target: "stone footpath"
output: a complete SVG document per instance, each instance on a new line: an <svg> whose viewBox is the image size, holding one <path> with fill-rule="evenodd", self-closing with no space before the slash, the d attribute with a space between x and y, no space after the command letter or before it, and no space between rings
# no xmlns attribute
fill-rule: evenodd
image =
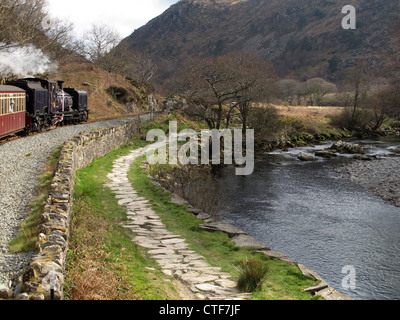
<svg viewBox="0 0 400 320"><path fill-rule="evenodd" d="M128 155L115 160L112 172L107 176L112 182L106 185L115 193L120 205L127 209L128 223L124 226L131 230L135 235L133 242L142 247L147 249L149 255L153 256L166 275L173 276L183 284L194 299L205 300L245 300L250 299L252 295L240 293L236 288L236 283L230 274L222 272L220 268L210 266L204 257L191 250L185 240L179 236L167 230L160 218L151 208L146 199L138 196L128 179L128 173L130 166L136 159L144 154L151 148L157 148L158 143L144 148L133 151Z"/></svg>

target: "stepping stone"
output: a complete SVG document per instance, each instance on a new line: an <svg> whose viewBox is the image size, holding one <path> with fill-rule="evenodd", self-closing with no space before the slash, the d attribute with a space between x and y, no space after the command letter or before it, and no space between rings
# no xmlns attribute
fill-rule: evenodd
<svg viewBox="0 0 400 320"><path fill-rule="evenodd" d="M189 256L184 256L184 260L182 260L186 263L190 263L195 260L199 261L200 260L205 260L205 258L201 256L194 255L193 257Z"/></svg>
<svg viewBox="0 0 400 320"><path fill-rule="evenodd" d="M202 267L207 267L209 266L207 262L198 260L193 260L189 262L188 262L191 266Z"/></svg>
<svg viewBox="0 0 400 320"><path fill-rule="evenodd" d="M216 232L219 231L228 234L229 237L232 238L239 235L245 235L246 233L242 230L230 224L222 222L216 222L211 224L205 225L199 225L199 228L202 229L212 232Z"/></svg>
<svg viewBox="0 0 400 320"><path fill-rule="evenodd" d="M167 266L173 264L177 264L182 263L182 260L178 258L174 259L160 259L156 260L159 265L162 266ZM172 269L170 268L168 267L168 269Z"/></svg>
<svg viewBox="0 0 400 320"><path fill-rule="evenodd" d="M170 270L162 270L162 272L168 276L172 276L173 274L174 273Z"/></svg>
<svg viewBox="0 0 400 320"><path fill-rule="evenodd" d="M179 253L184 255L185 256L193 254L197 253L196 252L191 250L185 249L183 250L179 250Z"/></svg>
<svg viewBox="0 0 400 320"><path fill-rule="evenodd" d="M140 215L146 215L155 216L159 218L159 216L155 214L155 212L154 211L150 209L146 209L142 208L142 209L135 210L136 213Z"/></svg>
<svg viewBox="0 0 400 320"><path fill-rule="evenodd" d="M175 252L175 251L170 249L164 248L160 249L151 250L147 253L151 255L155 255L166 254L164 255L170 254L174 254Z"/></svg>
<svg viewBox="0 0 400 320"><path fill-rule="evenodd" d="M164 225L161 221L151 220L149 219L147 223L147 225L156 226L164 226Z"/></svg>
<svg viewBox="0 0 400 320"><path fill-rule="evenodd" d="M115 197L117 199L130 199L132 202L132 197L133 197L130 193L122 194L118 193Z"/></svg>
<svg viewBox="0 0 400 320"><path fill-rule="evenodd" d="M220 293L224 291L221 287L213 284L206 283L203 283L195 285L196 288L202 291L216 293Z"/></svg>
<svg viewBox="0 0 400 320"><path fill-rule="evenodd" d="M131 202L133 200L129 199L124 198L124 199L118 201L118 205L122 206Z"/></svg>
<svg viewBox="0 0 400 320"><path fill-rule="evenodd" d="M144 248L149 249L158 249L159 247L159 246L154 244L148 243L136 243L139 245Z"/></svg>
<svg viewBox="0 0 400 320"><path fill-rule="evenodd" d="M242 234L232 238L232 239L238 247L247 248L252 248L260 250L267 250L269 249L266 245L259 241L247 235Z"/></svg>
<svg viewBox="0 0 400 320"><path fill-rule="evenodd" d="M131 202L131 205L135 205L142 206L147 204L150 202L147 200L134 200L132 201L131 199L132 204Z"/></svg>
<svg viewBox="0 0 400 320"><path fill-rule="evenodd" d="M157 254L159 255L154 255L153 258L157 260L181 260L179 261L183 260L183 257L181 255L171 254Z"/></svg>
<svg viewBox="0 0 400 320"><path fill-rule="evenodd" d="M161 220L158 216L154 214L155 215L150 215L146 214L145 216L150 220L155 221L160 221L161 223Z"/></svg>
<svg viewBox="0 0 400 320"><path fill-rule="evenodd" d="M180 244L185 242L185 239L181 239L175 238L176 239L171 239L161 240L162 243L166 245L171 244Z"/></svg>
<svg viewBox="0 0 400 320"><path fill-rule="evenodd" d="M197 267L191 267L190 270L195 271L196 271L209 274L220 274L221 272L221 268L217 267L213 267L207 266L209 267L201 267L203 268Z"/></svg>
<svg viewBox="0 0 400 320"><path fill-rule="evenodd" d="M237 283L231 280L225 279L219 279L214 282L221 286L227 288L237 288Z"/></svg>
<svg viewBox="0 0 400 320"><path fill-rule="evenodd" d="M170 264L165 264L161 266L162 269L177 270L186 270L188 267L188 265L180 263L168 263Z"/></svg>
<svg viewBox="0 0 400 320"><path fill-rule="evenodd" d="M199 284L204 283L211 282L215 281L219 279L218 276L212 275L202 275L200 274L194 277L190 274L185 274L181 276L181 279L184 281L195 284Z"/></svg>

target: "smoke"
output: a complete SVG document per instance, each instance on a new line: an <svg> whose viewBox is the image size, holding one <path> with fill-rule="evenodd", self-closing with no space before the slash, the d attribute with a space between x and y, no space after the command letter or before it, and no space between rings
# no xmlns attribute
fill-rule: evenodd
<svg viewBox="0 0 400 320"><path fill-rule="evenodd" d="M47 55L46 55L39 49L32 45L26 46L17 46L0 50L0 74L3 75L13 74L19 76L25 76L34 74L39 73L44 73L50 71L54 68L54 64ZM4 46L0 42L0 47Z"/></svg>

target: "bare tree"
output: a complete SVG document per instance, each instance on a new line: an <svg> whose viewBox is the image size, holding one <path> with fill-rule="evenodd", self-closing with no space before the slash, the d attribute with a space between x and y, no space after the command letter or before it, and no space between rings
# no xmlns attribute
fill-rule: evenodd
<svg viewBox="0 0 400 320"><path fill-rule="evenodd" d="M42 22L45 16L45 8L48 3L44 0L0 0L0 43L1 41L0 49L10 48L12 46L20 46L34 43L35 38L38 34L38 30L42 30Z"/></svg>
<svg viewBox="0 0 400 320"><path fill-rule="evenodd" d="M321 78L312 78L303 83L300 91L305 98L306 96L310 105L317 105L317 106L321 105L322 100L324 96L325 96L329 93L333 93L337 91L337 88L335 84L328 82Z"/></svg>
<svg viewBox="0 0 400 320"><path fill-rule="evenodd" d="M71 44L74 40L72 35L73 25L70 21L66 20L62 20L51 18L51 27L45 29L45 38L40 46L42 50L49 53L54 60L60 61L66 57L69 58L73 50L72 49Z"/></svg>
<svg viewBox="0 0 400 320"><path fill-rule="evenodd" d="M366 107L368 100L368 93L370 82L370 77L367 66L364 62L360 62L360 63L350 69L348 72L346 81L348 86L352 93L349 99L348 107L352 110L351 111L349 122L349 129L354 129L357 124L359 119L361 115L361 108Z"/></svg>
<svg viewBox="0 0 400 320"><path fill-rule="evenodd" d="M107 61L109 66L117 72L133 78L142 85L146 83L149 83L153 76L156 69L156 66L151 59L147 54L134 51L130 48L128 42L121 42L116 48L112 50L107 54L103 60Z"/></svg>
<svg viewBox="0 0 400 320"><path fill-rule="evenodd" d="M17 47L34 46L50 56L54 60L59 60L65 56L71 54L70 45L72 41L72 31L73 25L69 22L50 17L47 11L47 0L0 0L0 50L9 50Z"/></svg>
<svg viewBox="0 0 400 320"><path fill-rule="evenodd" d="M255 135L255 142L258 147L263 147L267 145L272 141L276 140L280 136L281 136L284 129L284 125L282 121L280 121L280 116L276 108L272 106L266 106L254 104L256 105L252 106L249 112L249 116L248 121L250 128L254 129Z"/></svg>
<svg viewBox="0 0 400 320"><path fill-rule="evenodd" d="M377 108L381 107L388 116L398 119L400 119L400 22L397 22L392 28L392 37L397 40L394 53L388 55L387 59L390 61L386 68L384 70L385 75L390 79L388 87L387 87L379 93L378 98L379 103Z"/></svg>
<svg viewBox="0 0 400 320"><path fill-rule="evenodd" d="M291 104L294 102L299 91L300 83L297 81L293 79L284 79L277 82L277 89L279 93L280 98Z"/></svg>
<svg viewBox="0 0 400 320"><path fill-rule="evenodd" d="M131 74L139 80L142 84L150 81L153 77L155 70L156 66L155 65L149 56L143 53L131 52L131 56L130 56L128 69Z"/></svg>
<svg viewBox="0 0 400 320"><path fill-rule="evenodd" d="M232 116L240 117L244 130L246 127L249 106L255 100L264 98L268 93L269 84L273 74L271 64L263 61L256 55L244 52L240 52L212 58L193 58L189 60L181 71L175 76L172 92L178 94L188 102L185 112L190 115L197 117L205 121L208 125L210 129L221 129L223 125L229 126Z"/></svg>
<svg viewBox="0 0 400 320"><path fill-rule="evenodd" d="M372 112L374 122L372 123L373 127L372 129L375 130L379 129L387 118L389 116L396 116L393 109L393 105L398 104L400 100L399 99L400 95L399 95L397 90L392 90L394 89L390 86L380 89L380 90L371 97L370 102L370 108Z"/></svg>
<svg viewBox="0 0 400 320"><path fill-rule="evenodd" d="M103 63L106 56L116 47L120 40L120 35L112 28L104 24L93 24L90 29L90 30L85 33L84 38L77 42L75 46L78 51L85 56L89 60L95 64L99 66Z"/></svg>

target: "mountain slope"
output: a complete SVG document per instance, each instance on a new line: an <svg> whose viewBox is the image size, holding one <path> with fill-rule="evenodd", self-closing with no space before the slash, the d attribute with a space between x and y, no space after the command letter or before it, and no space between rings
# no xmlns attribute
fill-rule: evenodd
<svg viewBox="0 0 400 320"><path fill-rule="evenodd" d="M340 79L342 74L340 71L355 64L358 59L365 59L373 67L381 67L388 55L393 52L396 45L390 35L393 27L399 16L399 2L395 0L361 0L357 1L343 0L334 1L323 0L182 0L122 41L133 50L149 54L160 69L156 81L161 82L169 77L176 67L190 55L209 56L221 55L232 51L244 49L258 53L262 58L273 60L281 76L290 76L302 79L316 76L320 76L334 80ZM346 5L354 5L357 11L357 30L343 30L341 21L345 16L341 9ZM329 60L333 58L337 61L330 66Z"/></svg>

